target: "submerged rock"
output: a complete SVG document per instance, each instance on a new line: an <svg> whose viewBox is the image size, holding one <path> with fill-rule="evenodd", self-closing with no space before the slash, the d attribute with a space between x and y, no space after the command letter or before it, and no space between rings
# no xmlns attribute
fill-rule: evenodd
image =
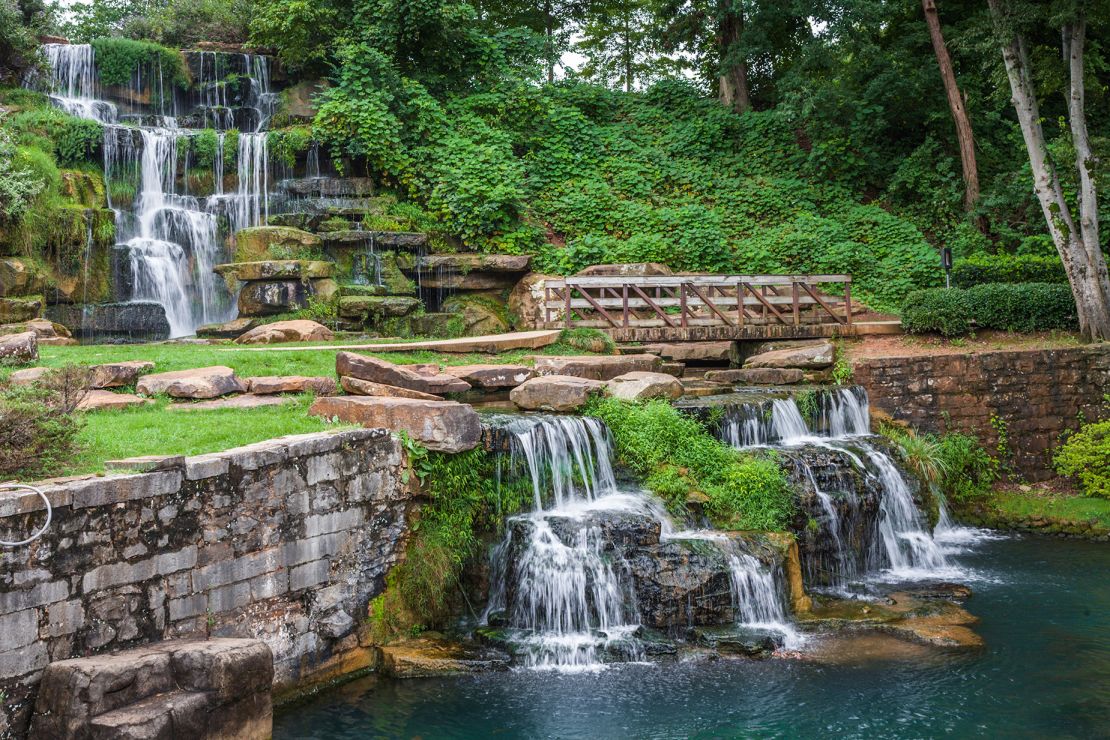
<svg viewBox="0 0 1110 740"><path fill-rule="evenodd" d="M449 676L508 670L510 658L508 654L489 646L449 641L440 637L427 636L380 647L382 672L395 678L419 678Z"/></svg>

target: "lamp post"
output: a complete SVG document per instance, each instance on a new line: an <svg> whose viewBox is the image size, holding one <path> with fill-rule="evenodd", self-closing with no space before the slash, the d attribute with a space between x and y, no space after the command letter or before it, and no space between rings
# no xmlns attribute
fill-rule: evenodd
<svg viewBox="0 0 1110 740"><path fill-rule="evenodd" d="M941 254L942 267L945 271L946 275L946 288L951 288L951 283L950 276L953 264L953 260L951 248L947 247L943 247Z"/></svg>

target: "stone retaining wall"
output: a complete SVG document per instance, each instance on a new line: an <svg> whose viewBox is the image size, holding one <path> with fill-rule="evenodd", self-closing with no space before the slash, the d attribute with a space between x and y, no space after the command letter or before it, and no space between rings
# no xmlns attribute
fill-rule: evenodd
<svg viewBox="0 0 1110 740"><path fill-rule="evenodd" d="M875 358L861 361L854 365L854 379L868 390L872 409L879 409L922 430L938 432L955 430L973 433L993 452L999 444L999 421L1004 422L1009 462L1016 471L1031 481L1051 478L1051 455L1064 431L1078 427L1080 413L1088 419L1096 419L1105 394L1110 392L1110 348L1106 344L1065 349L1002 351L973 354Z"/></svg>
<svg viewBox="0 0 1110 740"><path fill-rule="evenodd" d="M360 429L282 438L216 454L165 459L154 472L59 480L44 487L54 507L54 521L44 536L30 546L0 549L0 736L25 734L40 676L47 663L179 637L255 637L269 644L274 656L274 689L280 691L369 666L373 658L365 639L368 601L383 590L385 574L402 556L408 531L406 523L415 492L401 482L402 450L398 440L383 430ZM41 498L0 498L0 539L21 540L42 523Z"/></svg>

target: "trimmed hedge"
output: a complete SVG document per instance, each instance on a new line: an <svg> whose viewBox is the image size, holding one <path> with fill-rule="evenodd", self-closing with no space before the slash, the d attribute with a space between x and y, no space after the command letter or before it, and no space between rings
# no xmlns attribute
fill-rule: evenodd
<svg viewBox="0 0 1110 740"><path fill-rule="evenodd" d="M975 254L955 262L952 272L952 282L958 288L969 288L981 284L1000 283L1042 283L1067 284L1068 280L1059 256L993 254Z"/></svg>
<svg viewBox="0 0 1110 740"><path fill-rule="evenodd" d="M902 326L909 333L937 332L947 337L960 336L970 333L973 323L977 328L1021 332L1043 331L1056 329L1071 330L1078 328L1077 313L1069 286L1046 283L1024 283L1020 284L988 283L968 289L931 289L911 292L905 299L902 311Z"/></svg>

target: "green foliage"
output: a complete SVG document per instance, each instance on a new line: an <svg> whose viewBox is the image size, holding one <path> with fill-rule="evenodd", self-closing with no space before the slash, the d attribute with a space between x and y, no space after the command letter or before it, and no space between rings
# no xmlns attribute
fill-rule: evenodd
<svg viewBox="0 0 1110 740"><path fill-rule="evenodd" d="M695 419L683 414L665 401L652 401L642 404L632 404L613 399L595 399L586 407L586 413L604 420L612 432L617 454L622 462L643 477L647 486L664 500L669 510L678 514L685 510L687 493L700 490L708 499L706 509L716 526L731 529L760 530L783 530L794 512L791 492L781 468L775 459L742 454L716 439Z"/></svg>
<svg viewBox="0 0 1110 740"><path fill-rule="evenodd" d="M139 69L157 74L167 83L184 88L189 84L189 76L180 52L155 43L116 37L92 39L100 83L111 86L128 86Z"/></svg>
<svg viewBox="0 0 1110 740"><path fill-rule="evenodd" d="M193 165L199 168L208 169L214 167L219 147L218 133L213 129L205 128L190 139L190 150L193 157Z"/></svg>
<svg viewBox="0 0 1110 740"><path fill-rule="evenodd" d="M5 221L13 222L19 221L35 198L42 190L45 183L19 154L11 135L5 128L0 128L0 222Z"/></svg>
<svg viewBox="0 0 1110 740"><path fill-rule="evenodd" d="M10 116L5 123L20 143L34 145L54 155L58 163L64 166L74 166L86 164L99 150L103 137L101 125L94 121L74 117L54 108L47 107L23 110Z"/></svg>
<svg viewBox="0 0 1110 740"><path fill-rule="evenodd" d="M559 342L585 352L600 354L614 354L616 345L612 337L600 330L586 327L565 329L560 333Z"/></svg>
<svg viewBox="0 0 1110 740"><path fill-rule="evenodd" d="M1069 436L1065 443L1056 450L1054 457L1055 470L1062 475L1073 476L1078 480L1082 490L1086 495L1110 499L1110 420L1104 420L1083 425L1079 431Z"/></svg>
<svg viewBox="0 0 1110 740"><path fill-rule="evenodd" d="M312 129L307 126L296 126L270 131L267 136L268 151L272 160L280 162L291 168L295 165L298 156L307 153L313 142Z"/></svg>
<svg viewBox="0 0 1110 740"><path fill-rule="evenodd" d="M970 307L965 291L957 289L949 290L938 288L912 291L906 297L901 309L901 318L903 329L914 334L936 332L946 337L953 337L965 335L971 332Z"/></svg>
<svg viewBox="0 0 1110 740"><path fill-rule="evenodd" d="M968 289L932 289L912 292L907 296L902 309L902 326L911 333L937 332L947 337L961 336L970 333L973 322L978 328L1020 332L1076 329L1078 321L1074 302L1068 285L1041 283L1008 284L1004 283L984 283Z"/></svg>
<svg viewBox="0 0 1110 740"><path fill-rule="evenodd" d="M975 254L955 262L952 272L953 285L962 288L966 288L985 283L1059 283L1066 284L1068 280L1061 261L1058 255L1045 256L1030 254L1020 255L1000 254Z"/></svg>
<svg viewBox="0 0 1110 740"><path fill-rule="evenodd" d="M77 392L83 394L83 389L62 387L52 384L48 387L12 388L0 393L0 479L35 479L59 471L78 450L77 436L82 426L82 420L73 414ZM67 378L74 376L70 368L65 368L56 373Z"/></svg>
<svg viewBox="0 0 1110 740"><path fill-rule="evenodd" d="M413 529L405 560L389 573L386 590L371 616L375 636L383 641L403 633L430 627L442 626L448 614L453 592L465 565L478 553L481 533L498 532L505 517L523 508L532 497L530 481L502 484L496 469L500 459L479 448L453 455L428 451L405 435L403 439L408 467L404 482L421 485L428 498Z"/></svg>
<svg viewBox="0 0 1110 740"><path fill-rule="evenodd" d="M940 484L947 500L956 504L961 504L984 499L990 495L992 485L999 478L999 469L997 461L991 457L974 436L950 431L938 438L941 466L943 473Z"/></svg>

